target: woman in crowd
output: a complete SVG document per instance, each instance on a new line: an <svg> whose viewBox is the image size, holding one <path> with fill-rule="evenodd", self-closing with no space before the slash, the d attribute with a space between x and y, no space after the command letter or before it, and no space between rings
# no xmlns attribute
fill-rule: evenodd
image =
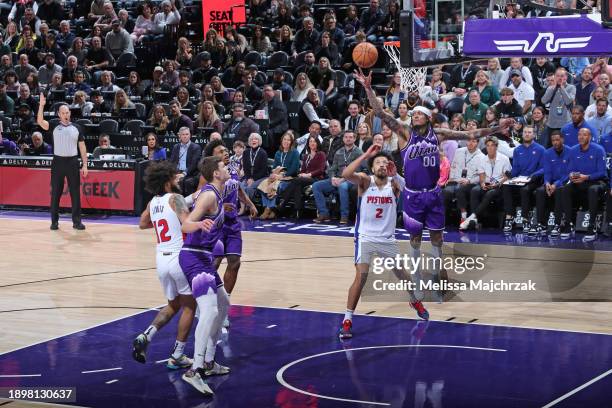
<svg viewBox="0 0 612 408"><path fill-rule="evenodd" d="M265 55L269 54L272 50L272 46L269 37L263 33L262 25L256 25L253 32L253 36L249 48L250 51L255 51L265 56Z"/></svg>
<svg viewBox="0 0 612 408"><path fill-rule="evenodd" d="M133 97L140 97L142 98L145 94L145 88L142 83L139 75L137 71L131 71L128 77L128 85L124 86L124 90L128 96Z"/></svg>
<svg viewBox="0 0 612 408"><path fill-rule="evenodd" d="M146 136L146 146L143 147L143 153L145 157L149 160L166 160L166 149L160 146L159 142L158 137L154 132L149 132Z"/></svg>
<svg viewBox="0 0 612 408"><path fill-rule="evenodd" d="M175 60L176 64L181 67L188 69L190 65L193 58L193 51L190 43L188 39L184 37L180 37L178 40L178 47Z"/></svg>
<svg viewBox="0 0 612 408"><path fill-rule="evenodd" d="M11 21L7 24L4 39L4 44L9 46L12 51L16 52L16 48L18 43L20 39L20 35L18 31L17 24L13 21Z"/></svg>
<svg viewBox="0 0 612 408"><path fill-rule="evenodd" d="M304 157L300 170L297 176L288 182L284 190L280 195L278 208L281 210L286 208L288 201L293 199L296 218L300 218L301 212L303 208L304 200L303 194L304 188L325 177L326 161L325 153L321 149L321 143L316 137L310 136L307 142L306 154Z"/></svg>
<svg viewBox="0 0 612 408"><path fill-rule="evenodd" d="M333 65L337 64L339 60L339 52L338 47L332 40L329 32L324 30L322 34L321 34L319 43L315 47L315 59L319 60L324 57L328 59L331 63Z"/></svg>
<svg viewBox="0 0 612 408"><path fill-rule="evenodd" d="M157 134L162 134L166 133L166 129L169 123L169 119L166 113L164 106L159 103L152 108L150 117L147 121L147 125L152 126L155 128Z"/></svg>
<svg viewBox="0 0 612 408"><path fill-rule="evenodd" d="M548 127L546 125L547 119L546 114L544 108L540 106L537 106L533 108L529 124L533 126L535 135L535 141L540 144L546 148L550 147L550 143L548 131Z"/></svg>
<svg viewBox="0 0 612 408"><path fill-rule="evenodd" d="M401 76L400 72L395 72L391 78L391 82L386 92L385 101L385 106L391 110L391 111L396 112L398 108L400 102L405 100L407 97L407 92L401 90Z"/></svg>
<svg viewBox="0 0 612 408"><path fill-rule="evenodd" d="M480 70L476 73L473 87L469 90L476 90L480 93L481 102L489 106L491 106L499 100L500 96L497 88L492 85L487 72L483 70Z"/></svg>
<svg viewBox="0 0 612 408"><path fill-rule="evenodd" d="M308 93L310 89L314 89L314 87L310 81L306 73L302 72L296 76L295 80L295 84L294 91L292 95L291 100L292 101L302 102L306 98Z"/></svg>
<svg viewBox="0 0 612 408"><path fill-rule="evenodd" d="M370 128L368 124L363 122L357 126L356 131L356 140L355 145L361 149L362 151L366 151L372 144L372 136Z"/></svg>
<svg viewBox="0 0 612 408"><path fill-rule="evenodd" d="M15 48L15 49L18 54L20 50L25 47L25 43L27 38L32 38L36 43L37 38L36 34L32 32L32 28L28 25L26 25L22 28L22 32L18 42Z"/></svg>
<svg viewBox="0 0 612 408"><path fill-rule="evenodd" d="M76 37L73 41L71 47L68 52L68 56L74 56L77 58L78 66L83 66L86 57L87 51L84 47L84 40L80 37Z"/></svg>
<svg viewBox="0 0 612 408"><path fill-rule="evenodd" d="M245 151L243 159L244 179L242 186L252 200L260 183L267 177L269 172L268 167L268 157L266 151L261 147L262 139L260 135L256 133L252 133L248 139L249 148Z"/></svg>
<svg viewBox="0 0 612 408"><path fill-rule="evenodd" d="M379 42L390 41L395 41L399 40L399 19L400 9L398 3L394 0L392 0L387 4L388 10L383 20L379 23L380 27L377 33Z"/></svg>
<svg viewBox="0 0 612 408"><path fill-rule="evenodd" d="M452 116L450 124L450 129L456 131L464 131L465 129L465 121L463 115L460 113L456 113L452 115Z"/></svg>
<svg viewBox="0 0 612 408"><path fill-rule="evenodd" d="M487 65L487 70L490 82L493 87L499 90L500 88L500 82L504 72L501 68L501 65L498 58L489 58Z"/></svg>
<svg viewBox="0 0 612 408"><path fill-rule="evenodd" d="M262 193L262 203L265 208L263 213L260 218L263 219L272 219L276 218L276 197L279 196L286 187L289 181L283 181L284 178L291 178L296 177L300 166L299 154L295 148L294 144L295 138L292 130L287 130L281 138L280 147L275 155L272 174L268 177L268 187L272 184L276 185L276 189L271 189L272 196Z"/></svg>
<svg viewBox="0 0 612 408"><path fill-rule="evenodd" d="M360 27L360 22L357 8L354 4L350 4L347 9L347 15L343 22L343 28L346 35L355 35Z"/></svg>
<svg viewBox="0 0 612 408"><path fill-rule="evenodd" d="M213 89L211 84L206 84L202 89L201 101L208 101L212 102L216 112L221 115L225 112L225 108L217 101L216 96Z"/></svg>
<svg viewBox="0 0 612 408"><path fill-rule="evenodd" d="M138 15L135 22L135 26L132 33L131 32L131 37L134 43L137 44L144 40L148 39L151 34L153 34L156 29L154 21L154 16L152 12L151 5L146 2L139 4L137 9Z"/></svg>
<svg viewBox="0 0 612 408"><path fill-rule="evenodd" d="M203 44L203 51L207 51L212 54L217 51L217 41L224 41L218 36L218 32L214 28L210 28L206 33L205 38ZM215 64L212 65L216 66Z"/></svg>
<svg viewBox="0 0 612 408"><path fill-rule="evenodd" d="M162 82L174 89L180 85L179 75L176 69L175 61L171 60L166 60L164 64L164 71L161 77Z"/></svg>
<svg viewBox="0 0 612 408"><path fill-rule="evenodd" d="M91 40L95 37L99 37L101 40L102 46L104 46L105 38L105 37L102 32L102 30L100 26L94 26L92 29L91 33L83 40L84 42L84 46L86 47L90 47L91 45Z"/></svg>
<svg viewBox="0 0 612 408"><path fill-rule="evenodd" d="M599 99L608 99L608 91L601 86L597 86L593 91L590 98L590 104L585 110L585 120L588 120L592 118L596 115L596 101ZM607 114L612 114L612 107L608 106Z"/></svg>
<svg viewBox="0 0 612 408"><path fill-rule="evenodd" d="M334 93L335 89L335 73L331 68L329 60L325 57L322 57L319 61L318 66L317 66L309 71L309 75L313 83L319 89L324 91L326 99L330 97Z"/></svg>
<svg viewBox="0 0 612 408"><path fill-rule="evenodd" d="M248 46L248 42L245 36L237 32L233 26L229 25L224 28L224 35L225 41L229 43L232 42L238 45L239 51L240 53L244 53Z"/></svg>
<svg viewBox="0 0 612 408"><path fill-rule="evenodd" d="M279 7L278 27L280 25L280 40L278 44L278 50L286 52L289 55L291 55L291 49L292 33L291 28L294 24L294 19L286 5L282 4Z"/></svg>
<svg viewBox="0 0 612 408"><path fill-rule="evenodd" d="M199 113L196 120L197 126L207 128L213 128L215 132L223 133L224 126L217 113L214 107L213 102L209 101L203 101L200 105L199 109Z"/></svg>
<svg viewBox="0 0 612 408"><path fill-rule="evenodd" d="M10 71L6 71L4 75L4 81L6 85L6 91L11 92L11 91L18 92L20 87L20 84L17 78L15 71L11 70Z"/></svg>
<svg viewBox="0 0 612 408"><path fill-rule="evenodd" d="M180 105L181 110L185 109L190 111L186 115L192 118L196 110L196 106L190 101L189 95L189 91L185 87L181 86L177 88L176 98Z"/></svg>
<svg viewBox="0 0 612 408"><path fill-rule="evenodd" d="M397 120L403 124L403 125L410 126L411 122L411 118L409 115L409 111L408 104L404 101L403 101L398 104L397 111L398 115Z"/></svg>
<svg viewBox="0 0 612 408"><path fill-rule="evenodd" d="M382 127L382 131L381 133L383 137L384 141L383 145L382 150L390 153L398 149L398 138L397 134L392 131L387 125L383 123Z"/></svg>
<svg viewBox="0 0 612 408"><path fill-rule="evenodd" d="M35 95L39 95L41 92L41 90L38 79L38 75L34 73L29 73L26 79L26 82L30 90L30 94Z"/></svg>
<svg viewBox="0 0 612 408"><path fill-rule="evenodd" d="M134 104L128 97L126 93L123 89L119 89L115 94L114 102L113 107L113 114L118 116L121 112L121 109L126 108L131 109L136 108Z"/></svg>
<svg viewBox="0 0 612 408"><path fill-rule="evenodd" d="M439 187L444 188L448 181L450 173L450 164L449 160L446 156L445 152L442 148L439 152L440 166L440 175L437 184Z"/></svg>

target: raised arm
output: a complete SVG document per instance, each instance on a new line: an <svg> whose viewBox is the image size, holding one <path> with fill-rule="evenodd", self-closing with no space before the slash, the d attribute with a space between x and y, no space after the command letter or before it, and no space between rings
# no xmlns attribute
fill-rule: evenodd
<svg viewBox="0 0 612 408"><path fill-rule="evenodd" d="M358 82L362 84L368 98L369 103L377 116L394 132L402 139L403 143L400 143L400 149L406 143L411 129L405 126L401 123L392 115L384 111L384 106L378 99L371 85L371 71L366 78L360 68L358 73L356 70L353 75Z"/></svg>
<svg viewBox="0 0 612 408"><path fill-rule="evenodd" d="M435 128L434 131L438 137L438 139L441 143L444 140L465 140L469 139L473 137L478 138L485 137L491 134L496 133L508 128L514 121L510 118L506 119L500 119L500 126L495 127L491 128L484 128L466 131L457 131L449 129L443 128Z"/></svg>
<svg viewBox="0 0 612 408"><path fill-rule="evenodd" d="M44 109L46 101L46 99L43 93L41 93L39 99L39 107L37 115L37 123L42 129L46 131L49 130L49 122L45 120L44 119Z"/></svg>
<svg viewBox="0 0 612 408"><path fill-rule="evenodd" d="M342 178L358 186L359 192L361 192L369 187L370 183L370 177L364 173L356 171L361 167L364 160L366 160L373 156L380 151L380 146L376 145L372 145L366 152L361 155L347 166L344 169L342 173Z"/></svg>

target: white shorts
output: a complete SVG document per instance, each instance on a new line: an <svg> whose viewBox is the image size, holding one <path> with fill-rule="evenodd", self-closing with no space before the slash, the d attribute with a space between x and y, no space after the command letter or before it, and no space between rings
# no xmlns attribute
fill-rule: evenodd
<svg viewBox="0 0 612 408"><path fill-rule="evenodd" d="M179 252L158 252L156 256L157 272L164 294L168 300L173 300L179 295L191 295L192 293L187 280L179 264Z"/></svg>
<svg viewBox="0 0 612 408"><path fill-rule="evenodd" d="M387 258L395 258L399 253L399 247L397 242L374 242L364 241L360 238L355 238L355 247L354 264L371 264L374 258L378 257Z"/></svg>

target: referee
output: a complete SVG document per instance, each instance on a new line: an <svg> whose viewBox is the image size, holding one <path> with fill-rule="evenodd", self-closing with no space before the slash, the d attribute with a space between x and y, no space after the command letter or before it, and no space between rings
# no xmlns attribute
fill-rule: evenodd
<svg viewBox="0 0 612 408"><path fill-rule="evenodd" d="M82 170L83 178L87 178L87 153L84 140L77 127L70 122L70 111L67 104L61 104L57 112L60 122L53 131L53 146L54 154L51 169L51 201L50 205L51 219L51 230L58 230L60 200L64 186L64 179L67 177L72 205L72 213L73 229L84 230L85 226L81 223L80 186L78 154L79 151L83 164ZM37 119L37 123L43 130L48 131L50 126L43 115L46 99L41 92Z"/></svg>

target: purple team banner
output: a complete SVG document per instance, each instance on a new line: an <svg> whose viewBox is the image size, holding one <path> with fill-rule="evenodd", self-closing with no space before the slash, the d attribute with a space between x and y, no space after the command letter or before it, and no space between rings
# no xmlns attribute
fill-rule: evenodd
<svg viewBox="0 0 612 408"><path fill-rule="evenodd" d="M548 56L596 56L612 54L612 29L604 27L599 23L585 16L561 17L510 19L493 19L467 20L465 26L463 52L466 57L481 57L510 56L525 57Z"/></svg>

